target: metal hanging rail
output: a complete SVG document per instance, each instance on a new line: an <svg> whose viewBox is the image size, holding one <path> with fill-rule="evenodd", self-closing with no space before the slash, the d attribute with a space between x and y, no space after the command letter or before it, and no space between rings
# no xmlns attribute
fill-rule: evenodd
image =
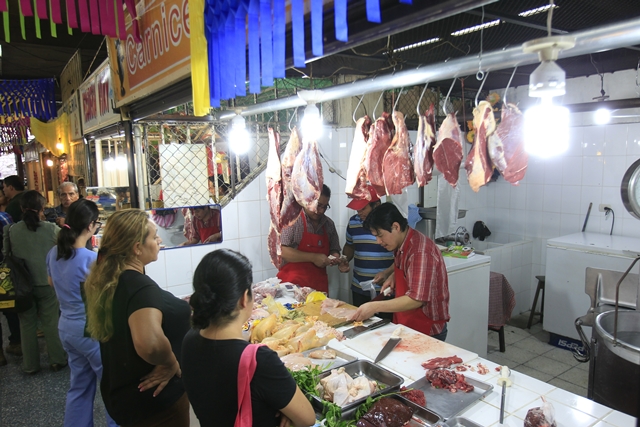
<svg viewBox="0 0 640 427"><path fill-rule="evenodd" d="M411 86L473 74L478 70L478 56L474 55L404 71L398 72L394 74L364 79L323 89L316 102L324 102L406 86ZM640 17L571 34L576 40L576 46L560 53L559 58L566 58L631 46L640 44ZM538 63L539 59L536 54L525 54L520 46L481 54L483 71L491 71ZM240 114L247 116L292 108L307 105L298 95L247 106ZM225 111L218 115L218 120L231 120L236 114L232 111Z"/></svg>

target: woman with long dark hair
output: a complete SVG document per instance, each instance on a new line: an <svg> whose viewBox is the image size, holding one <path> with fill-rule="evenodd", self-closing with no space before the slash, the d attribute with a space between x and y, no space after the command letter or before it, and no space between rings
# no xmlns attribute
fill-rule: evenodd
<svg viewBox="0 0 640 427"><path fill-rule="evenodd" d="M253 307L251 263L243 254L227 249L221 249L207 254L197 266L193 280L194 292L189 301L193 309L192 321L194 328L184 338L182 350L183 364L183 381L195 413L203 427L234 425L238 413L239 391L250 397L252 426L261 427L288 426L291 422L298 427L313 425L315 421L315 412L275 352L265 346L257 348L243 338L242 327L251 315ZM252 378L243 367L244 363L253 364L255 370ZM243 402L240 407L248 408Z"/></svg>
<svg viewBox="0 0 640 427"><path fill-rule="evenodd" d="M32 190L24 193L21 199L22 215L22 220L13 226L3 228L3 255L12 252L14 256L24 259L32 279L34 303L31 308L19 314L22 350L23 354L22 370L28 374L34 374L40 371L40 355L37 337L37 322L39 317L41 324L41 328L44 333L49 357L50 370L57 371L67 366L67 359L58 334L59 304L54 290L49 284L46 263L46 256L50 249L55 246L60 228L56 225L41 220L44 216L45 199L38 191Z"/></svg>
<svg viewBox="0 0 640 427"><path fill-rule="evenodd" d="M98 220L98 208L94 202L84 199L80 199L69 206L64 224L58 235L57 245L50 250L47 257L47 266L50 284L54 287L60 304L61 315L58 326L59 334L64 348L68 354L71 373L69 390L67 396L64 420L64 427L93 427L93 409L97 383L102 375L102 366L99 343L85 334L86 320L85 306L82 296L81 287L97 257L96 253L86 248L87 241L100 229L101 224ZM107 425L116 426L115 422L107 415Z"/></svg>

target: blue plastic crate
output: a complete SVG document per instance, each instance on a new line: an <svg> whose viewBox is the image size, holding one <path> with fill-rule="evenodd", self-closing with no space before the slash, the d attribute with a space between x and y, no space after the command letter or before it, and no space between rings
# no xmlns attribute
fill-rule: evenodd
<svg viewBox="0 0 640 427"><path fill-rule="evenodd" d="M578 340L560 335L552 333L550 333L549 344L562 349L570 351L579 350L577 351L584 352L584 347L582 342Z"/></svg>

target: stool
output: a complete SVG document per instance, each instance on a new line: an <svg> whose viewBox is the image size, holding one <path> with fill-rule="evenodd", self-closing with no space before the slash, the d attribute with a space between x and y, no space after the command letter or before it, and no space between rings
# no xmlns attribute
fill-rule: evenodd
<svg viewBox="0 0 640 427"><path fill-rule="evenodd" d="M538 281L538 283L535 295L528 322L527 329L531 328L534 315L540 315L540 322L543 323L544 309L544 305L545 283L545 278L544 274L539 276L535 276ZM535 312L535 310L541 291L542 293L541 308L541 312Z"/></svg>
<svg viewBox="0 0 640 427"><path fill-rule="evenodd" d="M498 332L499 338L499 351L503 353L506 351L505 339L504 330L504 325L499 328L494 328L490 326L489 325L489 330L493 331Z"/></svg>

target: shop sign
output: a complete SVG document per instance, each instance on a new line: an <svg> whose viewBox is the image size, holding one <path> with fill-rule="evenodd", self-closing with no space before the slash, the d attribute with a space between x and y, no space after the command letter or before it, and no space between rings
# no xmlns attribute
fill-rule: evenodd
<svg viewBox="0 0 640 427"><path fill-rule="evenodd" d="M101 66L81 85L79 91L80 95L81 117L82 127L84 134L100 129L120 121L120 115L112 112L112 102L114 93L111 84L111 75L108 60L105 60Z"/></svg>
<svg viewBox="0 0 640 427"><path fill-rule="evenodd" d="M149 95L190 75L190 28L188 0L142 0L137 3L138 20L142 42L138 43L134 39L130 13L125 15L127 37L125 41L108 38L108 50L117 107L128 104L135 100Z"/></svg>
<svg viewBox="0 0 640 427"><path fill-rule="evenodd" d="M83 132L82 134L81 115L79 100L78 91L75 91L63 104L62 111L67 113L69 119L70 135L70 141L77 141L82 140Z"/></svg>

